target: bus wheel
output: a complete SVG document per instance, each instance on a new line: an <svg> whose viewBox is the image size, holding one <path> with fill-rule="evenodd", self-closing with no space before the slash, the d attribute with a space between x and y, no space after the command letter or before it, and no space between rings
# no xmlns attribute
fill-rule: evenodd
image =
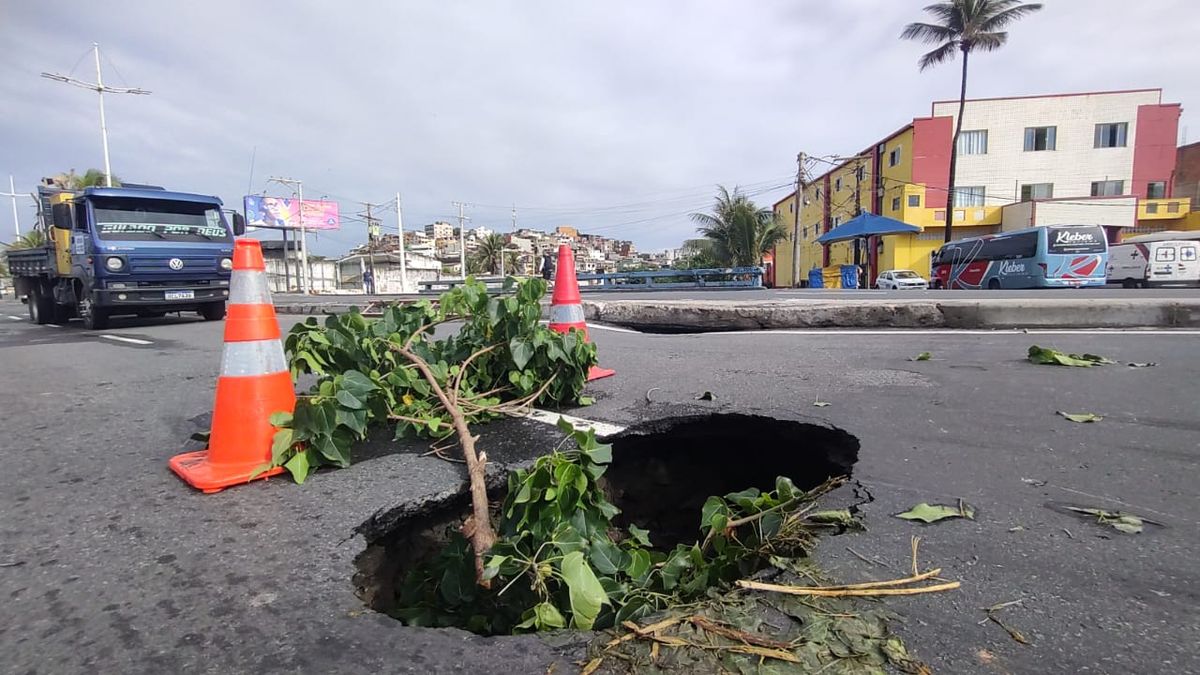
<svg viewBox="0 0 1200 675"><path fill-rule="evenodd" d="M988 290L997 290L1001 289L1001 284L999 279L991 279L988 283Z"/></svg>

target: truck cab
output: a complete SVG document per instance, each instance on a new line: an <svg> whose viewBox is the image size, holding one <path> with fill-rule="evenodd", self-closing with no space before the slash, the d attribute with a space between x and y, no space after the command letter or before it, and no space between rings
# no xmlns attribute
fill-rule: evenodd
<svg viewBox="0 0 1200 675"><path fill-rule="evenodd" d="M39 265L30 251L23 256L10 255L10 264L18 281L18 292L25 292L31 305L31 314L39 324L76 315L90 328L104 328L112 315L160 316L168 312L195 311L209 321L224 318L232 267L233 236L245 227L238 217L232 229L222 213L220 198L148 187L88 188L75 192L43 185L39 190L42 204L42 225L48 241Z"/></svg>

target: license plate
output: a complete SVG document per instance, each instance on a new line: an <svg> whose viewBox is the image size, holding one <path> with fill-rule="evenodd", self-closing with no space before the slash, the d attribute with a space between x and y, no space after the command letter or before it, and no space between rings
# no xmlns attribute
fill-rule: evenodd
<svg viewBox="0 0 1200 675"><path fill-rule="evenodd" d="M194 299L194 291L190 290L184 290L180 291L165 291L164 296L165 300L185 300Z"/></svg>

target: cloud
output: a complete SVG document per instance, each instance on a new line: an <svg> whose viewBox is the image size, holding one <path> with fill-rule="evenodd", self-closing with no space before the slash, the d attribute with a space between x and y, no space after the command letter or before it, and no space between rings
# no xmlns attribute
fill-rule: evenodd
<svg viewBox="0 0 1200 675"><path fill-rule="evenodd" d="M547 228L564 223L634 240L642 249L672 247L695 232L686 213L707 208L717 183L769 188L755 198L766 205L785 194L797 150L820 154L855 152L928 110L930 101L955 96L958 72L953 65L918 74L915 62L923 47L896 39L905 22L922 19L917 4L864 0L830 3L765 0L753 3L612 1L603 3L524 2L356 3L352 11L326 3L157 3L114 0L51 16L30 3L6 7L0 58L0 147L21 188L31 188L42 174L101 165L94 94L38 78L40 71L66 71L83 54L74 74L90 80L95 70L85 51L93 40L102 44L107 82L145 87L154 95L106 97L114 172L130 180L219 195L234 207L248 188L260 192L271 174L302 178L306 196L335 198L347 214L403 191L407 227L451 216L450 201L468 201L472 224L504 228L516 203L520 225ZM1189 104L1199 86L1190 75L1190 40L1185 22L1163 21L1162 17L1187 15L1190 2L1164 2L1153 12L1128 12L1120 0L1047 3L1047 9L1015 26L1005 50L973 59L970 93L979 96L1163 86L1165 99ZM348 221L343 231L321 236L314 249L336 254L366 238L363 226Z"/></svg>

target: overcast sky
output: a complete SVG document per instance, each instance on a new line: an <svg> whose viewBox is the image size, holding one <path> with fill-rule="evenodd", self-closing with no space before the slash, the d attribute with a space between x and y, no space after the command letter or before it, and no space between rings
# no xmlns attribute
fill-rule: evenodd
<svg viewBox="0 0 1200 675"><path fill-rule="evenodd" d="M510 204L517 207L518 225L547 229L563 224L634 241L643 251L676 246L695 231L686 213L708 208L716 183L747 186L765 206L786 193L798 150L818 155L855 152L957 93L957 64L919 74L916 63L925 47L896 39L906 22L922 19L923 0L758 0L752 2L608 0L593 2L550 0L320 3L316 2L76 2L61 11L43 3L0 0L0 176L14 173L19 191L30 191L42 175L103 166L95 94L38 77L43 70L94 79L90 44L102 44L106 84L143 87L151 96L106 96L113 172L125 180L219 195L237 209L245 192L285 194L268 176L303 178L306 198L337 199L345 216L402 193L406 228L453 216L451 201L467 202L471 225L510 228ZM1045 0L1046 9L1014 26L1006 49L973 58L969 96L993 96L1154 87L1186 110L1181 125L1200 138L1200 78L1196 78L1194 0ZM314 250L337 254L366 238L363 224L345 221L341 232L322 235ZM12 237L10 208L0 209L0 241ZM389 212L384 230L396 231L395 212ZM31 218L30 200L22 200L23 221Z"/></svg>

